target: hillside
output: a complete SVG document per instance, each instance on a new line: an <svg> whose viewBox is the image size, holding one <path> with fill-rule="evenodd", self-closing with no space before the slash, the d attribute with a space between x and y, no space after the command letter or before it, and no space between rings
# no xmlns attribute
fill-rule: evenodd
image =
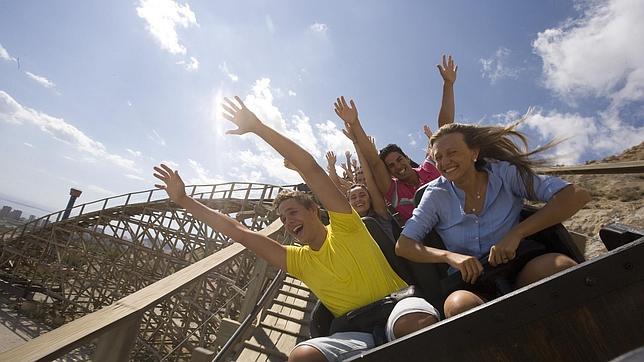
<svg viewBox="0 0 644 362"><path fill-rule="evenodd" d="M563 176L563 178L584 188L591 193L593 200L569 220L564 223L570 230L592 237L586 245L586 257L591 258L606 251L597 236L601 226L611 223L616 222L632 225L644 229L644 174L626 174L624 175L577 175ZM627 150L618 155L611 156L599 161L592 161L587 163L606 162L618 162L644 160L644 141L640 144Z"/></svg>

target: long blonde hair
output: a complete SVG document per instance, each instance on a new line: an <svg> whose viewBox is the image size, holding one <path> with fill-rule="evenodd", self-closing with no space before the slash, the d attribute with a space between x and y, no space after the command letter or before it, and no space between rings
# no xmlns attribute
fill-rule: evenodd
<svg viewBox="0 0 644 362"><path fill-rule="evenodd" d="M528 137L515 129L522 120L519 121L504 127L498 126L482 126L453 123L445 125L438 130L430 139L431 148L439 138L448 134L459 133L463 135L464 141L470 149L479 149L479 154L475 166L477 170L481 170L486 164L485 158L506 161L516 166L526 189L529 198L534 199L534 178L536 174L533 169L538 166L542 166L548 163L548 159L534 159L533 156L553 147L561 141L552 141L531 151L528 151ZM518 139L523 147L519 147L512 139Z"/></svg>

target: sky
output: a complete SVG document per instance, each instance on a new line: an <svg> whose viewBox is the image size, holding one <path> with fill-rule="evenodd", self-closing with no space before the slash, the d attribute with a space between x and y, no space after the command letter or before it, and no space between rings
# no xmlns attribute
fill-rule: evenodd
<svg viewBox="0 0 644 362"><path fill-rule="evenodd" d="M179 169L187 184L210 184L233 180L287 185L300 182L296 174L282 167L282 158L255 135L233 136L224 132L235 127L221 116L221 98L238 94L263 121L298 142L324 166L327 149L340 153L352 149L333 110L334 99L341 95L355 99L363 126L381 147L389 143L399 144L413 160L422 161L427 141L421 130L425 123L436 130L443 82L436 68L442 54L452 54L459 67L455 86L457 122L504 125L526 116L519 128L530 136L532 147L554 138L567 139L552 154L558 164L576 164L613 154L644 141L644 4L641 0L541 1L285 1L142 0L106 2L97 0L48 2L25 0L0 4L0 198L34 206L36 215L65 208L71 186L84 191L77 203L153 188L152 168L161 161Z"/></svg>

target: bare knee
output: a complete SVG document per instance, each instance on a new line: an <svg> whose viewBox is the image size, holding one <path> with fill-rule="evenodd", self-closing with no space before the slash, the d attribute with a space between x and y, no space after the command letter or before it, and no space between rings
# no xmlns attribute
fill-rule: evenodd
<svg viewBox="0 0 644 362"><path fill-rule="evenodd" d="M463 290L457 290L449 295L446 300L444 306L445 316L448 318L466 311L480 305L484 304L484 301L477 295L471 292Z"/></svg>
<svg viewBox="0 0 644 362"><path fill-rule="evenodd" d="M306 345L300 345L293 349L289 355L288 362L327 362L327 360L323 354L317 349L313 347Z"/></svg>
<svg viewBox="0 0 644 362"><path fill-rule="evenodd" d="M552 275L556 273L571 267L577 265L575 261L566 255L558 253L549 253L537 257L529 261L523 269L519 273L516 280L516 286L521 287Z"/></svg>
<svg viewBox="0 0 644 362"><path fill-rule="evenodd" d="M431 314L422 312L413 313L407 314L397 319L393 327L394 337L398 338L419 330L435 323L438 321L437 317Z"/></svg>

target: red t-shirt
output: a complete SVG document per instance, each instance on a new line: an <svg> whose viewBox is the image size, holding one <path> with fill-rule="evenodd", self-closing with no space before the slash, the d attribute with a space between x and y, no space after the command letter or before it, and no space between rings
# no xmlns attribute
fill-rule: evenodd
<svg viewBox="0 0 644 362"><path fill-rule="evenodd" d="M408 220L412 215L414 207L414 196L417 189L421 186L441 176L440 173L436 167L426 158L419 168L412 168L418 174L420 182L417 186L411 185L392 177L392 182L385 196L386 200L392 205L404 221Z"/></svg>

